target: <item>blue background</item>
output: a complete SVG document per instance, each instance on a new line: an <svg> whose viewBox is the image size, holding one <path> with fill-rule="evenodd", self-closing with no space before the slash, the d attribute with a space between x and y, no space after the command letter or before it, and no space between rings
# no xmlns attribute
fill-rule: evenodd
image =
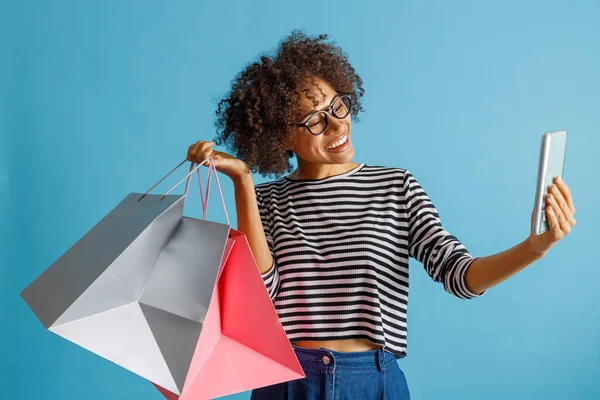
<svg viewBox="0 0 600 400"><path fill-rule="evenodd" d="M600 3L596 1L402 2L254 2L120 1L5 1L0 3L1 62L0 67L0 243L0 310L1 316L0 397L8 399L162 399L149 382L43 329L18 294L131 191L143 192L185 158L188 145L198 140L213 140L215 103L226 92L233 77L262 51L269 51L295 27L312 34L326 33L347 52L366 88L362 121L353 125L354 161L407 168L414 174L438 208L444 227L459 238L473 255L482 256L504 251L527 238L533 202L541 133L565 128L569 132L564 177L573 192L577 210L577 226L542 259L474 301L454 298L429 278L419 263L411 259L411 289L409 307L408 357L398 362L406 374L413 399L600 399L600 271L597 253L598 191L597 170L600 116ZM232 183L221 176L233 227L237 226ZM211 191L210 220L225 222L216 190ZM200 216L200 200L188 201L187 215ZM156 192L166 191L179 179L175 178L159 186ZM249 399L248 391L227 398ZM266 181L257 175L254 183Z"/></svg>

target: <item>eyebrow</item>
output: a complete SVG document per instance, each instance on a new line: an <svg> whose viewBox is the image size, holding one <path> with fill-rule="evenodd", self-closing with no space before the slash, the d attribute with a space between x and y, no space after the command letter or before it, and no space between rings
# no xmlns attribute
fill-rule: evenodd
<svg viewBox="0 0 600 400"><path fill-rule="evenodd" d="M336 94L332 99L328 106L325 107L321 109L311 111L300 119L300 121L305 121L302 123L307 122L305 119L311 116L315 113L319 111L323 111L323 110L328 108L331 107L331 106L337 98L338 97L342 95L343 94L337 93Z"/></svg>

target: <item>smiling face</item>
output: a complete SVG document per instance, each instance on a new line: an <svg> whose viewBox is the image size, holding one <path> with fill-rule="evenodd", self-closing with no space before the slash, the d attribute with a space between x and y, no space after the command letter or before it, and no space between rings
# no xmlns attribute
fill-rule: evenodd
<svg viewBox="0 0 600 400"><path fill-rule="evenodd" d="M354 150L350 141L351 127L351 113L341 120L328 113L328 124L326 130L320 135L313 135L304 127L296 127L295 138L297 142L290 146L295 153L297 157L300 170L313 170L321 164L345 164L351 161L354 155ZM295 122L304 123L315 110L323 110L329 107L334 99L339 93L326 81L319 77L314 77L314 82L310 80L304 85L300 85L297 90L300 95L300 118ZM343 140L347 142L333 149L327 149L332 145ZM313 103L318 101L318 105Z"/></svg>

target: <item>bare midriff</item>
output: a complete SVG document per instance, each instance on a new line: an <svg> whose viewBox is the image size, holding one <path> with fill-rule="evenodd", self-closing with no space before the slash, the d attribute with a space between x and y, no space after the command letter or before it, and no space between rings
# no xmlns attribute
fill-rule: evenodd
<svg viewBox="0 0 600 400"><path fill-rule="evenodd" d="M374 343L366 339L344 339L342 340L318 341L302 341L290 342L295 346L299 347L315 349L323 348L340 352L354 352L367 351L382 348L382 346Z"/></svg>

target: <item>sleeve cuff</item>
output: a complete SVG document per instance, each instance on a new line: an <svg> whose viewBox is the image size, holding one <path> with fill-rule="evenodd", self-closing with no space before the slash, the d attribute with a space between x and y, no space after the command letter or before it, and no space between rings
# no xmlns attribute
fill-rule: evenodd
<svg viewBox="0 0 600 400"><path fill-rule="evenodd" d="M458 282L458 294L457 292L458 297L465 299L471 299L479 297L486 293L486 290L478 294L471 291L467 288L466 281L466 273L468 269L473 262L480 257L473 257L467 261L462 264L458 269L457 274Z"/></svg>
<svg viewBox="0 0 600 400"><path fill-rule="evenodd" d="M270 268L267 272L263 274L261 272L261 276L269 294L270 298L273 300L278 292L280 279L279 280L279 275L277 267L275 260L275 257L273 257L273 263Z"/></svg>

